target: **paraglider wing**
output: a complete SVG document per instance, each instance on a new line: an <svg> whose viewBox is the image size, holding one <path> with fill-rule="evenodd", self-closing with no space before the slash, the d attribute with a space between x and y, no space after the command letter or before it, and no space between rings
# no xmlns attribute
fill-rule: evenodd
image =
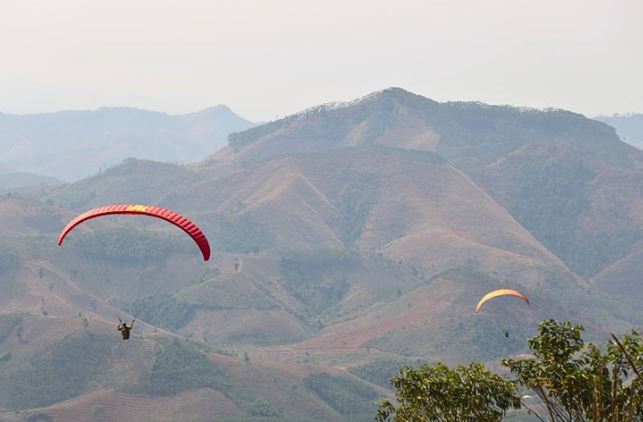
<svg viewBox="0 0 643 422"><path fill-rule="evenodd" d="M103 216L119 214L144 215L159 218L169 222L175 225L181 229L191 237L197 245L202 253L204 260L208 260L210 256L210 246L206 237L200 229L194 223L184 216L174 211L155 206L139 205L118 204L116 205L108 205L92 209L81 214L68 223L61 233L58 240L59 247L68 233L81 223L90 219Z"/></svg>
<svg viewBox="0 0 643 422"><path fill-rule="evenodd" d="M519 298L523 300L529 305L529 301L527 297L521 293L515 290L509 289L499 289L486 294L478 303L474 312L478 313L484 304L488 301L499 296L508 295L514 296Z"/></svg>

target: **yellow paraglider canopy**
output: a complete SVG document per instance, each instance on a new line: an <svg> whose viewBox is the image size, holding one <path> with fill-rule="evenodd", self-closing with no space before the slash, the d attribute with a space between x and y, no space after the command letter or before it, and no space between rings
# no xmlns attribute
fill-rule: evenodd
<svg viewBox="0 0 643 422"><path fill-rule="evenodd" d="M488 293L481 298L476 307L475 311L477 314L484 304L488 301L499 296L508 295L514 296L519 298L523 300L529 305L529 301L527 297L521 293L515 290L509 289L499 289Z"/></svg>

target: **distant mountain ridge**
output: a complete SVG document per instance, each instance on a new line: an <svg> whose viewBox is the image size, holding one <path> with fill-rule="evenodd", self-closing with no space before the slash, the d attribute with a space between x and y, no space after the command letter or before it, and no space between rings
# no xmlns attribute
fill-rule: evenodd
<svg viewBox="0 0 643 422"><path fill-rule="evenodd" d="M620 141L612 127L569 111L555 109L543 110L505 106L496 106L475 102L454 102L440 103L398 88L389 88L346 103L334 103L314 107L270 123L229 135L229 147L234 150L236 159L255 160L284 154L319 151L325 149L379 144L398 148L436 152L452 161L474 159L488 163L527 144L540 142L557 143L572 143L620 167L642 166L643 153Z"/></svg>
<svg viewBox="0 0 643 422"><path fill-rule="evenodd" d="M53 177L43 176L38 174L16 171L11 167L0 163L0 194L8 193L14 191L26 191L38 188L44 188L44 186L52 186L64 183Z"/></svg>
<svg viewBox="0 0 643 422"><path fill-rule="evenodd" d="M194 420L211 418L213 406L227 411L231 421L266 418L278 422L312 420L362 421L373 419L373 401L384 392L358 379L386 379L399 364L440 360L451 363L478 359L494 363L501 357L524 352L526 341L544 318L581 322L595 338L637 327L643 322L640 257L643 253L643 159L639 150L622 142L610 126L564 110L537 110L472 103L439 103L394 87L347 103L324 105L230 135L228 145L200 162L184 165L131 158L90 177L58 187L39 189L28 196L0 196L0 282L5 292L0 298L0 376L15 381L16 388L0 389L0 407L86 421L96 406L104 406L105 420L120 420L116 401L126 404L141 422L161 399L170 401L175 412L186 399L193 403ZM212 259L204 263L191 241L174 227L156 219L114 217L91 221L76 229L62 247L56 246L56 234L77 212L109 202L151 203L181 211L205 231L213 249ZM57 357L70 351L58 341L64 334L81 348L102 341L101 353L80 354L73 366L94 368L92 359L101 359L82 385L62 385L39 396L21 395L49 375L73 373ZM131 344L136 370L109 364L126 352L113 329L114 311L137 317L141 323ZM516 288L531 298L531 304L499 299L476 315L474 305L489 290L502 287ZM168 408L158 420L174 420Z"/></svg>
<svg viewBox="0 0 643 422"><path fill-rule="evenodd" d="M0 193L9 192L17 190L21 191L44 186L52 186L64 183L54 177L43 176L31 173L21 172L0 172Z"/></svg>
<svg viewBox="0 0 643 422"><path fill-rule="evenodd" d="M608 116L603 115L595 117L596 120L606 123L615 128L617 132L623 139L626 142L643 150L643 114L631 113L633 114L619 114Z"/></svg>
<svg viewBox="0 0 643 422"><path fill-rule="evenodd" d="M472 103L440 103L393 87L348 103L323 105L229 136L229 146L199 163L186 167L158 164L135 160L94 177L53 192L55 201L80 210L97 205L101 200L132 201L139 199L200 214L203 226L217 238L221 249L233 253L261 252L280 255L289 250L348 249L380 254L396 262L405 262L432 274L473 263L476 269L503 279L519 271L524 286L558 283L580 287L589 285L586 279L638 249L641 242L641 216L631 199L642 176L642 152L620 141L612 127L564 110L538 110ZM603 199L621 176L629 181L610 202ZM608 217L617 211L624 215L616 221Z"/></svg>
<svg viewBox="0 0 643 422"><path fill-rule="evenodd" d="M433 152L465 172L511 212L519 222L581 275L593 275L605 264L621 258L638 245L641 217L632 201L603 201L608 189L620 180L629 180L620 186L634 195L639 178L643 177L643 151L621 141L614 128L576 113L555 109L542 110L459 102L440 103L398 88L389 88L350 102L318 106L267 124L229 135L229 147L215 154L201 165L216 172L245 168L251 164L297 154L316 154L323 151L382 146L416 152ZM554 201L547 206L563 208L544 219L538 203L526 206L537 191L541 201ZM591 234L598 223L606 229L591 242L583 236ZM625 214L621 220L610 218L615 213ZM507 188L515 189L508 195Z"/></svg>
<svg viewBox="0 0 643 422"><path fill-rule="evenodd" d="M253 124L232 112L227 106L217 105L194 113L175 115L131 108L103 108L92 111L64 111L53 113L22 115L0 114L0 162L10 163L17 171L29 172L69 181L74 181L94 174L103 168L117 164L129 157L166 162L190 162L199 160L223 146L229 133L250 128Z"/></svg>

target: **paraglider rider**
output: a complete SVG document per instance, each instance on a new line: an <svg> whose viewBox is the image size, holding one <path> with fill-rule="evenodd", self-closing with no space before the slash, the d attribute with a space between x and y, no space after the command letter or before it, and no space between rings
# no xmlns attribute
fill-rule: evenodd
<svg viewBox="0 0 643 422"><path fill-rule="evenodd" d="M117 330L121 332L123 340L128 340L130 336L130 331L133 327L134 321L136 320L132 320L131 324L129 326L125 323L123 323L119 318L119 324L117 328Z"/></svg>

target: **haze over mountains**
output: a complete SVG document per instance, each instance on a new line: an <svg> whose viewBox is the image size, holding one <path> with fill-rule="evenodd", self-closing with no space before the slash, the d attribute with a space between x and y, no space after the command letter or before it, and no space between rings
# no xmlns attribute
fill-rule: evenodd
<svg viewBox="0 0 643 422"><path fill-rule="evenodd" d="M639 148L643 148L643 114L638 114L634 113L632 114L605 116L599 116L595 119L604 122L616 128L618 134L622 137L624 141Z"/></svg>
<svg viewBox="0 0 643 422"><path fill-rule="evenodd" d="M0 194L10 193L12 191L20 191L31 190L45 186L52 186L64 183L53 177L42 176L34 173L10 171L4 171L0 170Z"/></svg>
<svg viewBox="0 0 643 422"><path fill-rule="evenodd" d="M252 127L252 123L236 115L227 106L219 105L198 112L181 115L173 115L131 108L103 108L93 111L66 111L54 113L25 115L0 114L0 162L9 165L19 171L51 177L66 181L73 181L93 175L101 169L117 164L129 157L181 163L196 161L226 144L226 136L230 133Z"/></svg>
<svg viewBox="0 0 643 422"><path fill-rule="evenodd" d="M621 141L612 127L569 111L523 109L474 103L440 103L393 87L345 104L324 105L231 135L228 146L189 166L132 159L77 182L0 200L0 247L2 251L0 339L0 380L10 380L13 388L0 388L0 404L14 420L42 413L61 420L122 420L123 407L131 421L171 420L186 411L195 420L314 420L349 421L368 420L374 416L374 400L386 394L386 379L404 362L443 360L451 363L477 359L493 363L503 356L523 352L539 321L548 317L584 323L593 338L643 325L640 255L643 251L643 152ZM88 223L70 235L61 249L54 244L58 232L76 212L111 202L152 203L185 213L205 231L214 247L212 262L201 263L197 249L171 225L149 219L109 218ZM472 308L483 293L498 287L515 287L529 296L532 304L500 299L476 315ZM116 313L141 319L133 340L121 343L112 329ZM74 365L66 365L62 356L73 356ZM55 385L60 378L73 381Z"/></svg>

